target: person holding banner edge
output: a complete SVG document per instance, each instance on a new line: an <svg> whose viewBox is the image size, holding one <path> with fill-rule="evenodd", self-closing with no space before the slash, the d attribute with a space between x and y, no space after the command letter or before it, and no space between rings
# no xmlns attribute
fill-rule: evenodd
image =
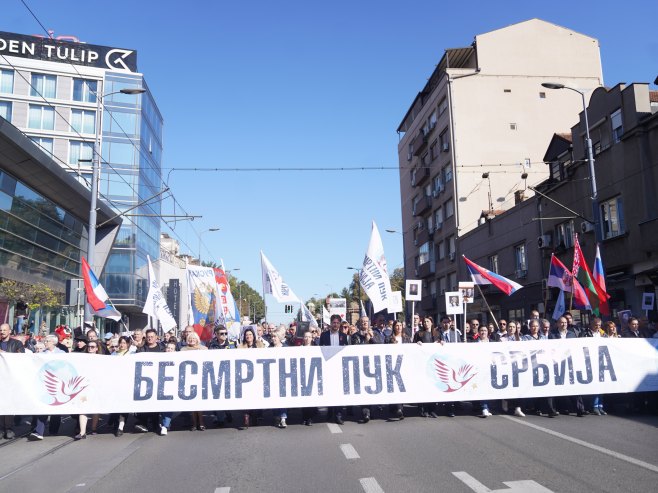
<svg viewBox="0 0 658 493"><path fill-rule="evenodd" d="M347 336L340 331L341 321L341 317L337 314L333 314L330 318L331 327L329 331L326 331L321 334L319 344L321 346L343 346L348 345ZM343 425L344 423L342 416L342 407L330 407L329 412L333 413L336 424Z"/></svg>

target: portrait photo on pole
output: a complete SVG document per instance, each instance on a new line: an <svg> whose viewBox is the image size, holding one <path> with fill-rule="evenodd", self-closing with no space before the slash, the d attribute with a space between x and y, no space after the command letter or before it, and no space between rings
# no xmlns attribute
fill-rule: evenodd
<svg viewBox="0 0 658 493"><path fill-rule="evenodd" d="M459 290L462 297L463 303L472 303L474 299L474 282L459 282Z"/></svg>
<svg viewBox="0 0 658 493"><path fill-rule="evenodd" d="M445 297L446 313L450 315L463 314L463 303L461 293L461 291L455 291L453 292L446 292Z"/></svg>
<svg viewBox="0 0 658 493"><path fill-rule="evenodd" d="M407 301L421 301L422 295L422 280L406 280L406 295L405 297Z"/></svg>

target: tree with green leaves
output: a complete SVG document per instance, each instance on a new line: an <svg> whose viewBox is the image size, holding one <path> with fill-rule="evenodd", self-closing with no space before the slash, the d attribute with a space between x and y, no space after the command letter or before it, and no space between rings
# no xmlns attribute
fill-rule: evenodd
<svg viewBox="0 0 658 493"><path fill-rule="evenodd" d="M28 311L26 315L28 321L30 312L38 309L42 311L47 308L51 308L61 304L62 294L57 293L44 283L27 284L12 280L6 279L0 281L0 298L6 298L11 307L20 301L24 302L28 306ZM5 318L5 324L8 320L8 311Z"/></svg>

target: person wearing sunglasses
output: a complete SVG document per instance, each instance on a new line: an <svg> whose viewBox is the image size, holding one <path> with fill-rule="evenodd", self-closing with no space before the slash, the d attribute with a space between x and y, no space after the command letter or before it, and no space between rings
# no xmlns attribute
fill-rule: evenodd
<svg viewBox="0 0 658 493"><path fill-rule="evenodd" d="M219 325L214 329L215 336L208 345L208 350L227 349L236 349L237 347L236 342L228 340L228 329L223 325ZM225 422L232 423L232 414L228 411L215 411L214 416L214 424L218 427L225 427Z"/></svg>

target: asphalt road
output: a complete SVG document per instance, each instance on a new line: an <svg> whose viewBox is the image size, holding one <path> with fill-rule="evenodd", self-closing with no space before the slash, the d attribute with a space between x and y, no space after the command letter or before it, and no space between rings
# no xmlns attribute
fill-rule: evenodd
<svg viewBox="0 0 658 493"><path fill-rule="evenodd" d="M67 435L47 436L42 442L29 442L24 438L0 442L0 492L156 492L228 493L266 491L283 492L478 492L500 491L517 492L654 492L658 483L658 416L561 416L555 419L535 416L520 418L498 415L485 419L466 414L435 419L416 417L416 408L408 407L405 421L388 421L377 416L367 425L348 419L344 426L326 423L322 414L311 428L301 425L301 413L292 409L287 430L274 428L268 411L262 424L242 431L233 426L191 432L181 428L182 418L174 420L174 428L167 436L127 433L118 439L105 430L76 443ZM73 423L68 419L60 432L73 434Z"/></svg>

